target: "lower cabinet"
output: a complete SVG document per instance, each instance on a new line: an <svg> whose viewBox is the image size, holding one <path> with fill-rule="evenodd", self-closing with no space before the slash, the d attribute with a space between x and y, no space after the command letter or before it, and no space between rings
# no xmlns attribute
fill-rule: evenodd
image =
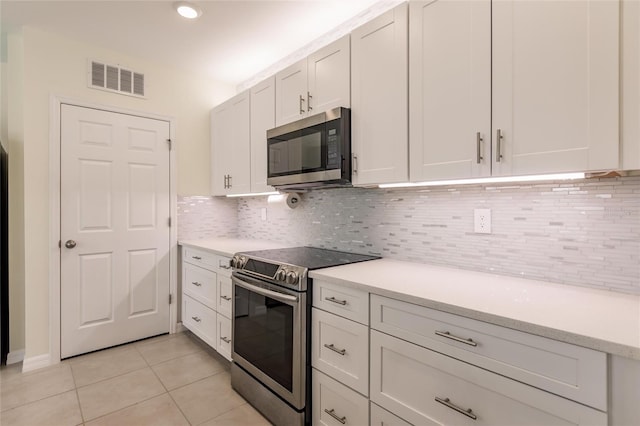
<svg viewBox="0 0 640 426"><path fill-rule="evenodd" d="M232 333L231 335L232 328L230 319L218 313L216 325L217 337L215 349L222 355L229 360L231 360L231 343Z"/></svg>
<svg viewBox="0 0 640 426"><path fill-rule="evenodd" d="M371 419L370 424L373 426L412 426L412 425L372 402L370 404L370 417Z"/></svg>
<svg viewBox="0 0 640 426"><path fill-rule="evenodd" d="M215 348L216 342L216 326L217 316L216 312L185 294L183 294L182 320L183 324L196 335L211 346Z"/></svg>
<svg viewBox="0 0 640 426"><path fill-rule="evenodd" d="M335 380L313 368L312 377L313 388L312 407L312 411L313 425L326 425L330 426L349 425L353 425L360 426L369 424L369 404L368 399Z"/></svg>

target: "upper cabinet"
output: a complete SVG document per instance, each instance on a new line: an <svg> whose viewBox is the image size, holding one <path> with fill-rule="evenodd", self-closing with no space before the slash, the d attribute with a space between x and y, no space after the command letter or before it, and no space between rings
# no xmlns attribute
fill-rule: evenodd
<svg viewBox="0 0 640 426"><path fill-rule="evenodd" d="M411 181L421 180L546 173L611 169L619 167L618 148L618 83L619 3L614 1L539 2L438 0L411 3L410 127Z"/></svg>
<svg viewBox="0 0 640 426"><path fill-rule="evenodd" d="M352 100L352 180L355 185L365 185L407 181L408 176L408 7L406 3L400 5L358 28L352 32L351 72Z"/></svg>
<svg viewBox="0 0 640 426"><path fill-rule="evenodd" d="M630 170L640 170L640 3L636 0L622 0L621 7L622 14L621 45L621 128L622 169Z"/></svg>
<svg viewBox="0 0 640 426"><path fill-rule="evenodd" d="M250 123L251 129L250 142L251 150L251 191L255 193L273 191L273 187L267 185L267 141L266 134L267 130L275 127L275 77L271 77L251 88Z"/></svg>
<svg viewBox="0 0 640 426"><path fill-rule="evenodd" d="M350 72L350 47L349 34L315 52L308 57L296 63L277 73L275 77L275 86L276 126L278 126L337 107L350 107L350 84L349 80Z"/></svg>
<svg viewBox="0 0 640 426"><path fill-rule="evenodd" d="M211 113L211 151L212 161L211 186L213 195L224 195L250 192L250 92L247 90L214 108Z"/></svg>

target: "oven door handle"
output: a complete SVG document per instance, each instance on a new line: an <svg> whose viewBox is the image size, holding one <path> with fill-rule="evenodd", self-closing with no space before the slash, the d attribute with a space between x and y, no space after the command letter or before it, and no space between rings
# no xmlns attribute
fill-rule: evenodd
<svg viewBox="0 0 640 426"><path fill-rule="evenodd" d="M298 297L270 290L257 286L250 284L245 281L239 279L232 275L232 281L237 285L241 287L256 293L273 299L282 302L298 302Z"/></svg>

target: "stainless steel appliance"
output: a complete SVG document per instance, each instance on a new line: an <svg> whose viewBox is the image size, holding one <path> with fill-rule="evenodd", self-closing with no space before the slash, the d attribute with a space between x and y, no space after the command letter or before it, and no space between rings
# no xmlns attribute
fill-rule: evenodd
<svg viewBox="0 0 640 426"><path fill-rule="evenodd" d="M351 139L350 110L346 108L337 108L285 125L267 131L268 157L268 166L267 183L281 189L304 189L322 186L349 186L351 182Z"/></svg>
<svg viewBox="0 0 640 426"><path fill-rule="evenodd" d="M310 247L296 247L291 248L238 253L231 260L233 289L232 350L231 385L267 418L276 425L302 425L311 423L311 383L310 348L312 280L307 277L310 270L376 259L378 257Z"/></svg>

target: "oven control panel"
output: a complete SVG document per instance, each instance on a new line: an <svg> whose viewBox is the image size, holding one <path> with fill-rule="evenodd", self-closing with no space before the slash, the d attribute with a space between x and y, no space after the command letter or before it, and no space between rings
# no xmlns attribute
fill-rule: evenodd
<svg viewBox="0 0 640 426"><path fill-rule="evenodd" d="M237 254L231 260L230 264L236 270L252 276L272 281L278 284L290 287L300 287L301 281L306 278L307 269L299 266L277 263L267 262L262 260Z"/></svg>

